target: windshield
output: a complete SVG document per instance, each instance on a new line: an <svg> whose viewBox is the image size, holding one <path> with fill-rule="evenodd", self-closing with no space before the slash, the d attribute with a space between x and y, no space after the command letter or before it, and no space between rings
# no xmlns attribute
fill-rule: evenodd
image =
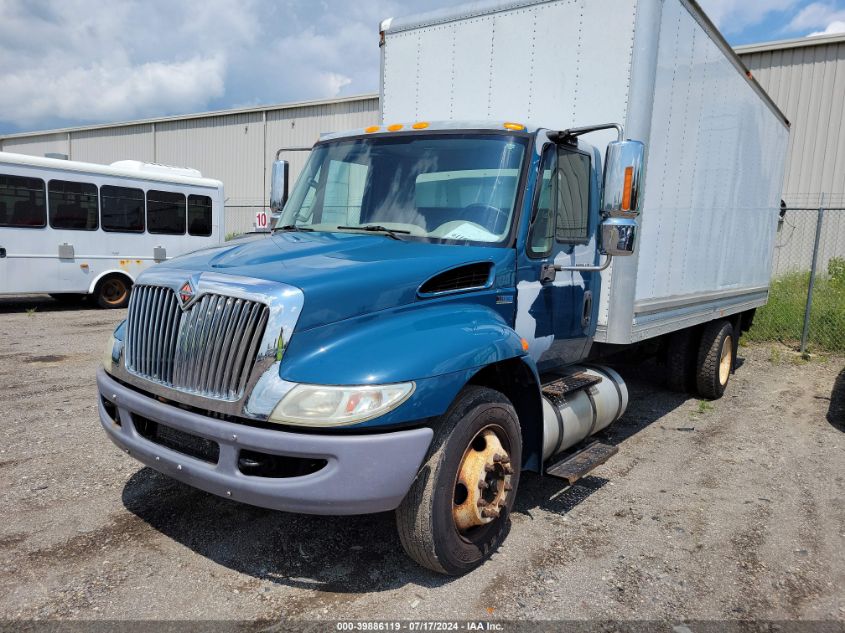
<svg viewBox="0 0 845 633"><path fill-rule="evenodd" d="M520 175L527 144L527 138L503 135L414 135L375 137L327 143L315 147L278 221L276 226L328 232L367 230L386 231L405 239L502 244L509 236Z"/></svg>

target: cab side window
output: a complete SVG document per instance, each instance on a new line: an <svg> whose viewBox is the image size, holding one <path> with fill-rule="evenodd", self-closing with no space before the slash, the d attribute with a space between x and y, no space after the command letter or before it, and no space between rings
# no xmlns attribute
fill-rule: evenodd
<svg viewBox="0 0 845 633"><path fill-rule="evenodd" d="M561 148L558 152L558 167L555 173L555 183L553 189L557 195L555 207L556 218L555 239L561 243L582 243L588 241L589 209L590 179L590 160L588 156Z"/></svg>

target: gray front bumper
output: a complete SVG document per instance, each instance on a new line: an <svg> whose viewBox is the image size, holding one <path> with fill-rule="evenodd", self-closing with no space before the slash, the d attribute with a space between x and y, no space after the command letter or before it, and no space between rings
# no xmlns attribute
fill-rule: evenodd
<svg viewBox="0 0 845 633"><path fill-rule="evenodd" d="M302 513L332 515L364 514L395 509L410 488L431 442L433 430L426 428L367 435L328 436L264 429L218 420L163 403L123 386L99 368L97 375L100 421L112 441L140 461L156 470L192 486L217 495L261 507ZM220 445L218 464L211 464L152 442L138 433L132 421L135 414L181 431L212 440ZM244 475L238 468L239 452L242 448L281 456L325 459L328 464L310 475L282 478L272 478ZM113 422L102 402L103 397L118 407L121 424Z"/></svg>

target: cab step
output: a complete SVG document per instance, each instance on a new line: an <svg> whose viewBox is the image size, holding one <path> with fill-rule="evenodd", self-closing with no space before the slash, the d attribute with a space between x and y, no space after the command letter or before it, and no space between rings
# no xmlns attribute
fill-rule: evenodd
<svg viewBox="0 0 845 633"><path fill-rule="evenodd" d="M546 475L566 480L572 485L578 480L605 462L618 452L618 447L605 444L596 441L579 450L564 455L562 459L548 467L545 471Z"/></svg>
<svg viewBox="0 0 845 633"><path fill-rule="evenodd" d="M568 394L587 388L602 382L602 377L590 374L586 372L579 372L560 377L542 386L542 394L554 402L561 400Z"/></svg>

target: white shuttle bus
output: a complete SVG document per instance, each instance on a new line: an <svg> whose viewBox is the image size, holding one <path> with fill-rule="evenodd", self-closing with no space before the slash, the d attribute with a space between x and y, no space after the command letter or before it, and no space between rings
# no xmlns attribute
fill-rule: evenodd
<svg viewBox="0 0 845 633"><path fill-rule="evenodd" d="M132 285L139 274L154 263L223 242L223 186L220 181L204 178L198 170L131 161L121 161L104 165L0 152L0 294L47 293L59 299L91 294L103 308L119 308L127 305Z"/></svg>

